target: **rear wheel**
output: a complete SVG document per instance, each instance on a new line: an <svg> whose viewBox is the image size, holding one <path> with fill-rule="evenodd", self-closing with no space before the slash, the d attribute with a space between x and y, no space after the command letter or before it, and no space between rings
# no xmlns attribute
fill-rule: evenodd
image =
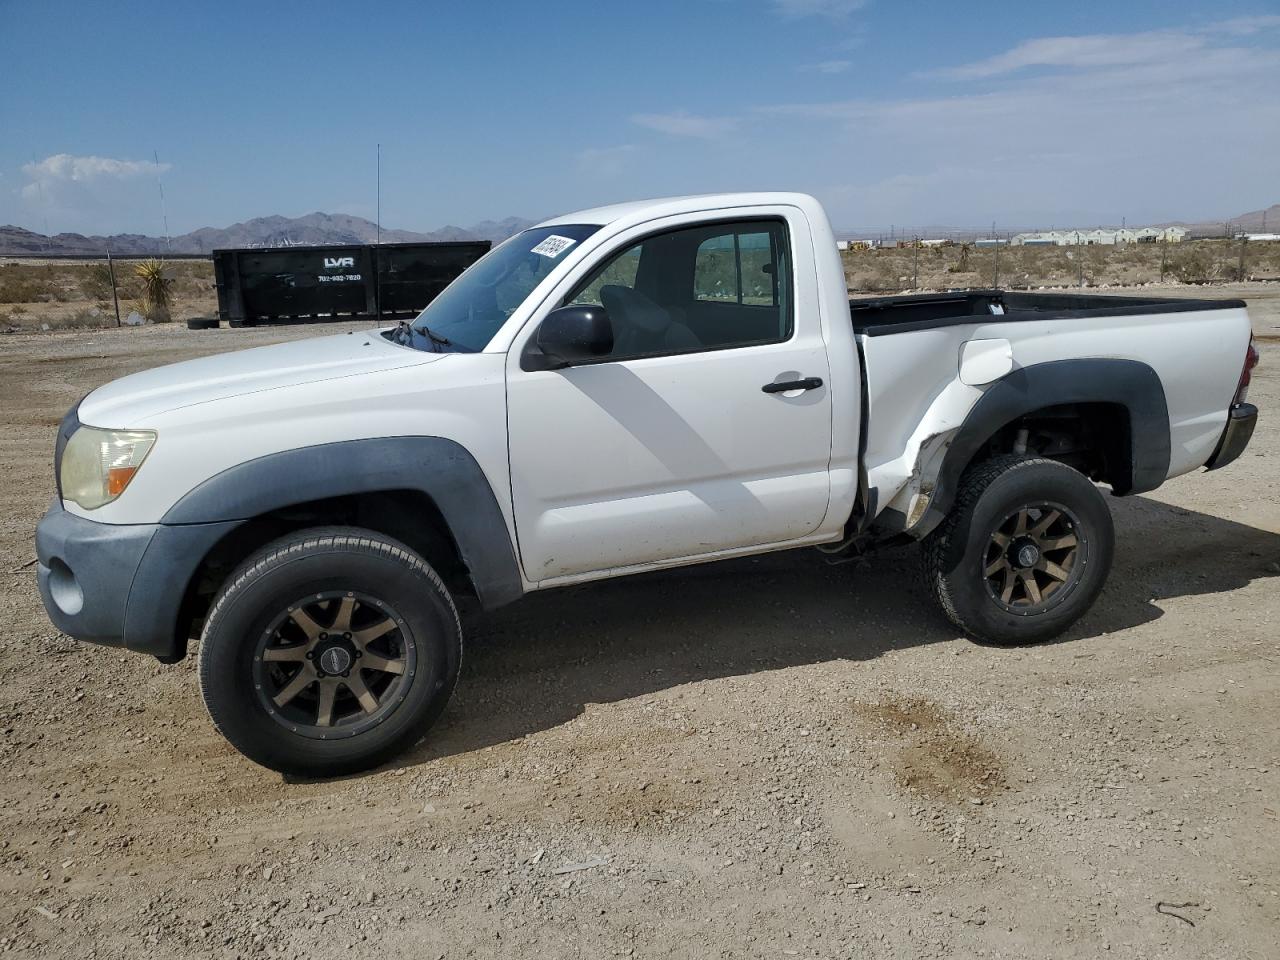
<svg viewBox="0 0 1280 960"><path fill-rule="evenodd" d="M349 528L328 528L305 532L267 546L233 573L216 600L205 625L200 652L200 680L205 701L217 729L248 758L282 773L329 777L381 764L419 739L445 706L456 681L461 651L461 630L450 593L431 568L405 545L370 532Z"/></svg>
<svg viewBox="0 0 1280 960"><path fill-rule="evenodd" d="M1114 537L1111 516L1102 495L1090 480L1071 468L1051 460L1013 456L980 463L965 475L956 503L948 518L922 543L925 582L952 623L979 639L1004 645L1044 641L1064 631L1090 608L1105 582L1112 560Z"/></svg>

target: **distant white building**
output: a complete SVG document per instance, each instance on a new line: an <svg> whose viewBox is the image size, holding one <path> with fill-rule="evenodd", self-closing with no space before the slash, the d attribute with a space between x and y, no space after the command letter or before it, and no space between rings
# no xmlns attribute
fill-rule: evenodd
<svg viewBox="0 0 1280 960"><path fill-rule="evenodd" d="M1012 238L1012 244L1039 246L1049 245L1066 246L1091 245L1112 245L1139 242L1182 242L1189 232L1184 227L1145 227L1135 228L1054 231L1018 234Z"/></svg>

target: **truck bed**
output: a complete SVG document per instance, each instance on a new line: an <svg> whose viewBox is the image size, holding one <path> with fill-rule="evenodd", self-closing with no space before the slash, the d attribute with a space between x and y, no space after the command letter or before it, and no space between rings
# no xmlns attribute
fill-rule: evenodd
<svg viewBox="0 0 1280 960"><path fill-rule="evenodd" d="M1164 386L1171 452L1167 478L1205 464L1220 439L1249 340L1249 322L1243 301L980 290L849 301L850 313L864 375L863 453L868 485L878 491L879 504L909 515L920 478L929 474L953 430L958 429L990 382L957 376L962 348L967 341L1007 343L1015 370L1027 370L1039 364L1095 358L1130 360L1151 368Z"/></svg>
<svg viewBox="0 0 1280 960"><path fill-rule="evenodd" d="M855 333L874 336L974 323L996 316L1003 322L1154 314L1244 308L1244 301L1229 299L1193 299L1085 294L1016 292L991 289L850 300L850 313Z"/></svg>

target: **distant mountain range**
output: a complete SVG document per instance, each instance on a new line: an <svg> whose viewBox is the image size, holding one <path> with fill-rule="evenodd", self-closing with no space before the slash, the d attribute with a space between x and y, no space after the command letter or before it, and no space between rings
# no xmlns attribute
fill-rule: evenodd
<svg viewBox="0 0 1280 960"><path fill-rule="evenodd" d="M1258 210L1242 214L1225 221L1209 221L1189 223L1179 221L1169 225L1186 226L1194 236L1222 236L1225 224L1229 224L1231 233L1245 232L1250 233L1267 232L1280 233L1280 204L1274 204L1264 210Z"/></svg>
<svg viewBox="0 0 1280 960"><path fill-rule="evenodd" d="M168 248L163 238L134 234L119 234L107 237L65 233L48 236L11 225L0 226L0 256L80 255L101 255L108 246L115 255L161 254L167 249L173 253L199 254L222 248L303 245L332 245L374 242L378 232L375 223L358 216L318 212L295 218L272 216L256 218L224 228L205 227L171 238ZM383 229L380 237L384 243L479 240L502 241L537 222L512 216L498 221L486 220L466 228L451 225L429 232ZM1196 222L1174 221L1153 226L1185 225L1193 236L1222 236L1227 222L1232 232L1280 232L1280 203L1263 210L1257 210L1225 220ZM948 228L938 226L919 233L943 236L957 232ZM856 232L840 232L840 236L863 236Z"/></svg>
<svg viewBox="0 0 1280 960"><path fill-rule="evenodd" d="M272 216L256 218L224 228L205 227L171 238L167 246L165 239L137 234L119 234L107 237L65 233L48 236L11 225L0 226L0 256L27 256L76 254L101 255L108 247L116 255L160 254L167 250L173 253L199 254L222 248L303 245L331 245L374 242L378 232L376 224L361 217L318 212L295 218ZM478 240L502 241L536 222L512 216L499 221L486 220L469 227L448 226L426 233L383 228L381 238L383 243Z"/></svg>

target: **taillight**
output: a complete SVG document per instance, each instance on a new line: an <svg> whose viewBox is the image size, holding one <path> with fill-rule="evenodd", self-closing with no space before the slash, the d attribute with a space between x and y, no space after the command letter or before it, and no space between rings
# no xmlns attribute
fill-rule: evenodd
<svg viewBox="0 0 1280 960"><path fill-rule="evenodd" d="M1247 398L1248 388L1251 381L1251 372L1259 363L1260 355L1251 336L1242 370L1234 398L1233 403L1244 402Z"/></svg>

